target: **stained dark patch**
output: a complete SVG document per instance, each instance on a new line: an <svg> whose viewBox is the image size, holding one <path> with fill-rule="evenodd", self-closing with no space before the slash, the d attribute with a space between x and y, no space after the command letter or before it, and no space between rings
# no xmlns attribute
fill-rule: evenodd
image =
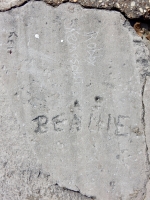
<svg viewBox="0 0 150 200"><path fill-rule="evenodd" d="M9 50L8 53L11 54L12 54L12 50Z"/></svg>
<svg viewBox="0 0 150 200"><path fill-rule="evenodd" d="M99 96L95 96L95 100L96 102L100 102L104 99L103 98Z"/></svg>
<svg viewBox="0 0 150 200"><path fill-rule="evenodd" d="M74 107L79 107L79 102L76 100L74 103Z"/></svg>
<svg viewBox="0 0 150 200"><path fill-rule="evenodd" d="M110 186L113 190L115 186L115 181L111 181L110 184Z"/></svg>

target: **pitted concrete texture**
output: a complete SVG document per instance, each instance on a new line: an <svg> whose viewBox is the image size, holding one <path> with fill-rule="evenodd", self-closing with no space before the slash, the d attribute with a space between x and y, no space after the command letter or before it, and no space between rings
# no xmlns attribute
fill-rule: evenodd
<svg viewBox="0 0 150 200"><path fill-rule="evenodd" d="M114 1L110 0L66 0L73 3L78 3L85 7L96 8L111 9L115 9L119 10L124 13L125 13L128 18L138 18L142 16L145 18L143 19L150 19L150 0L112 0ZM22 4L27 2L30 1L35 1L33 0L0 0L0 10L2 11L7 10L13 7L22 5ZM62 3L67 1L65 0L42 0L45 2L51 5L56 6L60 5Z"/></svg>
<svg viewBox="0 0 150 200"><path fill-rule="evenodd" d="M150 142L149 133L150 129L149 120L150 111L149 106L149 52L142 40L122 15L118 12L83 8L79 5L69 3L63 4L56 8L51 7L43 2L30 2L21 7L0 13L0 106L0 199L5 200L29 200L33 199L52 200L68 199L127 200L142 200L147 197L149 185L149 168Z"/></svg>

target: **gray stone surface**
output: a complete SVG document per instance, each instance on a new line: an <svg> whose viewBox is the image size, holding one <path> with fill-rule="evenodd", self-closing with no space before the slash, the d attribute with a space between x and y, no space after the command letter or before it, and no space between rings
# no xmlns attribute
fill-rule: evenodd
<svg viewBox="0 0 150 200"><path fill-rule="evenodd" d="M0 60L0 87L1 91L0 98L0 125L1 129L0 144L0 199L5 200L21 200L76 199L119 200L144 200L149 187L149 154L150 144L148 119L149 115L149 83L149 63L148 59L149 51L140 38L120 13L101 10L85 9L78 5L67 3L55 8L49 6L42 2L29 2L23 6L0 14L0 49L1 53Z"/></svg>

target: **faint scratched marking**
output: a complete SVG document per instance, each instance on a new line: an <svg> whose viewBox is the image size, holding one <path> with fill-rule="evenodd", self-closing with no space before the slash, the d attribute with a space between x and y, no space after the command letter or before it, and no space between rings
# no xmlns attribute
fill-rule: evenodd
<svg viewBox="0 0 150 200"><path fill-rule="evenodd" d="M88 33L84 33L84 35L82 35L86 38L85 42L87 43L87 54L88 54L86 62L91 65L94 66L95 66L96 60L96 59L99 55L99 52L97 52L101 49L97 48L97 42L95 40L97 39L98 33L99 32L90 32Z"/></svg>
<svg viewBox="0 0 150 200"><path fill-rule="evenodd" d="M101 116L99 112L100 112L99 109L99 107L96 107L96 109L95 107L90 115L90 118L88 127L91 133L92 132L98 132L99 130L100 123L101 119Z"/></svg>
<svg viewBox="0 0 150 200"><path fill-rule="evenodd" d="M40 116L39 116L33 119L32 121L37 123L37 126L35 130L36 133L43 133L47 131L47 129L46 125L48 121L48 118L46 116L42 115Z"/></svg>
<svg viewBox="0 0 150 200"><path fill-rule="evenodd" d="M13 31L12 33L11 31L8 37L9 38L11 38L13 36L18 37L18 35Z"/></svg>
<svg viewBox="0 0 150 200"><path fill-rule="evenodd" d="M86 42L92 39L96 39L98 35L98 32L93 32L95 31L91 32L85 33L84 34L83 36L87 38L85 41Z"/></svg>
<svg viewBox="0 0 150 200"><path fill-rule="evenodd" d="M7 49L9 54L10 53L11 54L14 47L15 41L18 36L13 30L11 33L10 31L7 42L8 46Z"/></svg>
<svg viewBox="0 0 150 200"><path fill-rule="evenodd" d="M52 119L53 124L55 132L56 131L63 131L64 130L63 126L64 126L67 120L67 119L64 118L64 113L63 113L59 115L57 115L54 117Z"/></svg>
<svg viewBox="0 0 150 200"><path fill-rule="evenodd" d="M110 128L111 118L111 114L108 114L108 118L107 127L107 132Z"/></svg>
<svg viewBox="0 0 150 200"><path fill-rule="evenodd" d="M81 118L79 116L78 117L76 113L75 115L74 113L73 118L70 125L70 130L74 130L79 131L81 128Z"/></svg>
<svg viewBox="0 0 150 200"><path fill-rule="evenodd" d="M34 55L36 60L36 56L37 57L41 56L43 58L41 59L49 63L50 62L54 61L55 62L57 61L51 56L47 54L40 51L36 50L32 48L28 48L29 54L30 55Z"/></svg>
<svg viewBox="0 0 150 200"><path fill-rule="evenodd" d="M78 52L79 42L78 42L80 34L79 31L76 30L76 25L78 20L76 19L69 20L69 19L64 21L64 26L66 34L66 40L68 44L70 56L69 62L72 70L73 76L73 78L75 82L75 84L78 84L83 83L82 73L80 65L81 65L80 60L79 62L79 57Z"/></svg>
<svg viewBox="0 0 150 200"><path fill-rule="evenodd" d="M128 125L129 121L129 116L119 115L117 120L116 122L116 118L114 118L114 122L116 126L116 129L115 134L118 136L127 136L128 135L130 130L129 129L127 125Z"/></svg>

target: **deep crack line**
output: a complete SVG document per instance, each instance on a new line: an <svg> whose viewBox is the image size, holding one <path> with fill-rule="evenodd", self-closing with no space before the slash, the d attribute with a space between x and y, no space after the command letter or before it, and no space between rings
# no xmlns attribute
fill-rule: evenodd
<svg viewBox="0 0 150 200"><path fill-rule="evenodd" d="M96 200L96 197L94 196L88 196L84 194L81 193L80 189L76 186L78 190L78 191L73 190L65 187L61 187L57 182L56 184L53 185L55 186L59 186L57 187L64 189L62 190L67 191L75 193L80 195L84 197L89 199L90 200Z"/></svg>
<svg viewBox="0 0 150 200"><path fill-rule="evenodd" d="M147 6L145 5L142 10L145 10L145 12L141 11L138 5L137 6L136 10L134 10L132 6L129 3L127 7L125 1L120 8L120 6L118 6L119 0L115 3L110 1L111 0L104 1L103 3L101 2L90 0L86 2L87 1L81 0L12 0L10 3L9 0L2 0L2 3L0 0L0 12L4 12L10 10L14 8L23 6L27 3L29 2L40 1L44 2L48 5L50 5L54 7L57 7L62 4L68 2L78 4L82 6L83 8L92 9L97 9L113 11L117 11L121 13L126 19L134 19L140 21L147 21L149 22L150 18L150 14L149 3ZM129 10L127 8L128 6L131 7ZM138 8L138 13L137 11Z"/></svg>
<svg viewBox="0 0 150 200"><path fill-rule="evenodd" d="M148 149L146 134L146 128L145 115L145 111L144 96L145 88L147 80L147 76L145 75L144 77L142 89L141 96L142 94L142 116L141 120L143 127L144 134L145 138L145 146L146 144L145 153L146 157L147 171L146 170L147 174L147 179L145 183L145 190L146 190L144 198L145 200L147 191L146 187L150 177L150 163Z"/></svg>
<svg viewBox="0 0 150 200"><path fill-rule="evenodd" d="M146 74L144 77L144 80L142 88L142 118L141 119L143 127L144 133L145 135L145 109L144 98L144 94L146 82L147 81Z"/></svg>
<svg viewBox="0 0 150 200"><path fill-rule="evenodd" d="M142 88L142 120L141 118L142 121L145 138L146 148L147 162L147 163L149 166L150 167L150 163L148 151L148 147L146 137L146 133L145 129L146 125L145 120L145 111L144 96L145 89L147 78L146 74L144 77L144 80ZM150 173L150 168L149 170Z"/></svg>

